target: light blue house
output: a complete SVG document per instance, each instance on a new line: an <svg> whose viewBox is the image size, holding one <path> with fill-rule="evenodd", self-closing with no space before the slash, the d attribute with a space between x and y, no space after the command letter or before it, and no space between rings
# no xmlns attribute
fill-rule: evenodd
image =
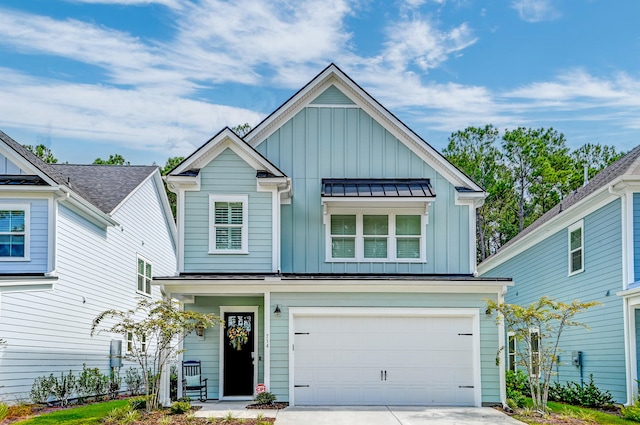
<svg viewBox="0 0 640 425"><path fill-rule="evenodd" d="M640 323L640 146L607 168L527 228L479 266L480 276L508 276L513 278L515 286L506 294L506 302L526 305L545 295L567 303L575 299L582 301L597 301L603 304L577 317L578 321L586 323L592 330L571 328L563 334L560 346L562 352L556 380L579 382L588 380L589 375L593 374L596 385L602 389L609 390L619 403L629 403L637 393L638 367L638 348ZM574 365L573 358L581 352L581 364ZM510 357L513 362L518 353L514 352Z"/></svg>
<svg viewBox="0 0 640 425"><path fill-rule="evenodd" d="M46 164L4 133L0 131L0 338L7 342L0 346L0 400L10 401L27 400L34 378L45 375L82 371L83 363L107 373L110 369L111 340L121 337L105 335L90 336L92 321L102 311L113 308L126 310L135 307L138 297L160 297L160 290L151 286L151 276L174 273L176 263L175 248L176 229L157 166L114 166ZM123 351L127 346L126 341L121 341Z"/></svg>
<svg viewBox="0 0 640 425"><path fill-rule="evenodd" d="M242 139L225 128L177 166L166 179L178 198L178 275L153 279L165 292L181 299L187 309L219 314L226 321L226 328L212 328L185 341L184 360L201 360L210 399L252 399L257 384L263 384L282 401L295 405L367 405L400 404L477 406L504 401L502 370L494 360L504 334L486 312L486 299L500 300L511 280L475 277L475 211L485 197L483 190L446 160L334 65L329 66Z"/></svg>

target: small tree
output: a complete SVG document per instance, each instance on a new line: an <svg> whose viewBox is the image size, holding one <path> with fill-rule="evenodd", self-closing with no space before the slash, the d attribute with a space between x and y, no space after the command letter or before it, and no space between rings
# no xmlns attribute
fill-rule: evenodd
<svg viewBox="0 0 640 425"><path fill-rule="evenodd" d="M177 302L166 299L154 301L142 297L134 310L122 311L112 309L103 312L94 319L91 330L91 335L104 332L113 333L122 335L124 340L130 342L129 350L123 357L138 363L142 369L142 375L144 382L147 399L147 411L159 408L160 374L170 359L182 352L179 347L184 338L199 327L208 328L222 323L219 317L211 313L207 314L191 311L181 311ZM103 322L108 319L113 319L117 322L112 325L104 325Z"/></svg>
<svg viewBox="0 0 640 425"><path fill-rule="evenodd" d="M497 319L498 323L504 321L507 330L513 334L517 341L522 354L518 359L517 364L525 368L529 377L529 385L534 409L540 412L546 412L549 389L554 366L558 360L560 336L566 327L575 326L588 329L587 325L573 320L576 315L601 303L595 302L580 302L576 300L568 304L544 296L526 307L514 304L500 304L490 300L487 305L491 311L495 310L499 313Z"/></svg>

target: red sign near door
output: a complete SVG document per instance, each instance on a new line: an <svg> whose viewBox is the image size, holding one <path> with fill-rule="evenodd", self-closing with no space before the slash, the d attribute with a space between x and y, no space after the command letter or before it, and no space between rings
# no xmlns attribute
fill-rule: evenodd
<svg viewBox="0 0 640 425"><path fill-rule="evenodd" d="M265 384L261 383L259 384L257 384L255 391L256 395L257 394L263 393L267 391L266 388Z"/></svg>

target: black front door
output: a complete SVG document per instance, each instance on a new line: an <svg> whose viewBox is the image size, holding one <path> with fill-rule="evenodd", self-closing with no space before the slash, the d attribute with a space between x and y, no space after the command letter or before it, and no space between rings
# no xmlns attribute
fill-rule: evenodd
<svg viewBox="0 0 640 425"><path fill-rule="evenodd" d="M225 329L224 348L224 371L223 396L253 396L254 365L254 358L256 353L253 352L254 348L254 313L225 313L224 318L226 325Z"/></svg>

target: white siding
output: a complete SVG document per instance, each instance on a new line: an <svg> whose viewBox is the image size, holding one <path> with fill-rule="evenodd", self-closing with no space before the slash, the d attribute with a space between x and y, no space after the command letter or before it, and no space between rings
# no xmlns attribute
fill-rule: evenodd
<svg viewBox="0 0 640 425"><path fill-rule="evenodd" d="M166 220L159 203L159 195L151 179L137 190L134 194L113 216L123 227L100 229L60 203L57 224L57 270L59 278L54 291L8 294L2 296L0 314L1 337L7 340L7 345L0 353L0 398L10 400L26 397L35 377L68 370L81 371L83 363L107 372L109 367L109 345L112 337L105 335L90 336L91 321L101 312L109 308L128 309L135 306L137 293L137 253L152 261L154 276L173 275L176 267L174 247ZM159 289L153 287L153 297L160 297Z"/></svg>

